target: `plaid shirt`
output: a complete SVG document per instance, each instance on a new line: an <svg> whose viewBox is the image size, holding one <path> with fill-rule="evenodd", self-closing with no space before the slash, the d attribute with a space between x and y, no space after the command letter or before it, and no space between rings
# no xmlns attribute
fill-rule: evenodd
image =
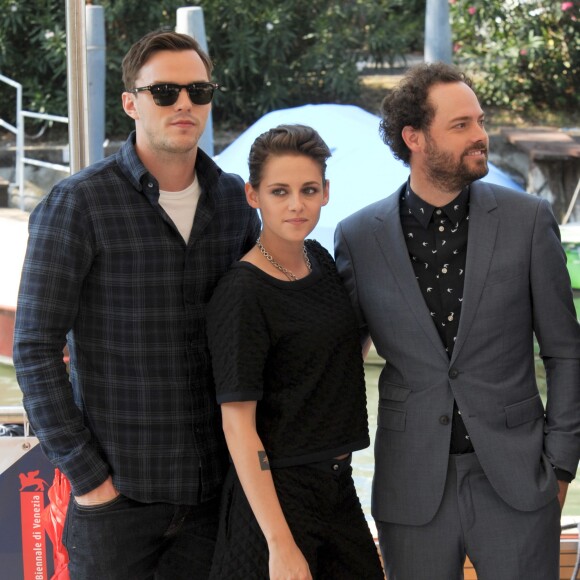
<svg viewBox="0 0 580 580"><path fill-rule="evenodd" d="M202 189L188 245L160 205L158 184L136 155L133 134L117 153L57 184L30 215L28 247L21 280L14 343L14 363L30 422L48 457L70 479L74 495L84 494L101 484L111 473L115 487L123 494L138 501L194 504L217 497L228 459L215 394L205 330L205 307L220 276L254 244L259 232L258 214L247 205L240 177L222 172L208 156L198 149L196 171ZM61 355L66 342L70 353L70 381Z"/></svg>

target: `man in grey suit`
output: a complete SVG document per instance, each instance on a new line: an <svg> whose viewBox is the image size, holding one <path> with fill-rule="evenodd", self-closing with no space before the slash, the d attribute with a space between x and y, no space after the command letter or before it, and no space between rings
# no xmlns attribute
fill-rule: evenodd
<svg viewBox="0 0 580 580"><path fill-rule="evenodd" d="M467 553L477 571L479 580L550 580L559 578L560 515L569 482L575 475L580 455L580 334L557 224L546 199L477 181L487 173L488 137L484 128L484 115L468 78L453 67L439 63L414 67L384 100L381 134L396 156L410 166L410 178L397 192L341 221L336 230L336 260L359 317L365 337L372 339L379 355L387 360L380 376L372 507L388 580L453 580L463 578L463 564ZM538 340L549 388L545 409L536 385L533 334Z"/></svg>

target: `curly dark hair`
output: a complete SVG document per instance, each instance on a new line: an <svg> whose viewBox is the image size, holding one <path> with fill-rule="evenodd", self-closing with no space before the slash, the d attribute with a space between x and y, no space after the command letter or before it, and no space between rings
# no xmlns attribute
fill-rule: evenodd
<svg viewBox="0 0 580 580"><path fill-rule="evenodd" d="M154 54L161 51L182 51L193 50L199 55L204 65L210 80L213 67L211 59L201 47L198 42L189 35L164 29L160 29L148 33L132 45L122 61L122 77L125 89L128 91L134 88L135 82L141 69Z"/></svg>
<svg viewBox="0 0 580 580"><path fill-rule="evenodd" d="M382 103L381 108L382 118L379 129L383 142L390 147L395 157L409 166L410 152L402 136L402 131L405 126L410 126L418 130L424 130L428 129L435 113L434 109L428 101L429 92L431 87L436 84L461 82L472 88L472 80L454 66L439 62L421 64L410 68L397 87L387 94Z"/></svg>
<svg viewBox="0 0 580 580"><path fill-rule="evenodd" d="M259 187L264 166L270 156L289 154L305 155L310 158L320 166L324 183L325 182L326 162L331 155L330 149L314 128L298 124L289 124L287 125L280 125L263 133L256 138L251 148L248 161L249 167L249 182L254 189Z"/></svg>

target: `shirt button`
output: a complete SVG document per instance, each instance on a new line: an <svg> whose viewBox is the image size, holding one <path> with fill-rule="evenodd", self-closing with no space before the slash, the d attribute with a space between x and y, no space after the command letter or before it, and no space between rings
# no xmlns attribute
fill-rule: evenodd
<svg viewBox="0 0 580 580"><path fill-rule="evenodd" d="M438 228L440 232L443 232L445 230L444 226L439 226L439 228Z"/></svg>
<svg viewBox="0 0 580 580"><path fill-rule="evenodd" d="M450 421L449 417L446 415L442 415L439 419L440 424L444 425L448 425Z"/></svg>
<svg viewBox="0 0 580 580"><path fill-rule="evenodd" d="M153 183L150 182L147 184L148 188L153 188Z"/></svg>
<svg viewBox="0 0 580 580"><path fill-rule="evenodd" d="M453 315L449 315L447 319L449 320L447 321L453 321L454 318Z"/></svg>
<svg viewBox="0 0 580 580"><path fill-rule="evenodd" d="M332 466L332 470L335 471L337 471L339 469L339 465L337 464L333 464Z"/></svg>
<svg viewBox="0 0 580 580"><path fill-rule="evenodd" d="M448 272L448 269L446 268L442 268L441 271L444 275L445 274Z"/></svg>
<svg viewBox="0 0 580 580"><path fill-rule="evenodd" d="M439 209L438 209L434 212L438 215L441 215L442 211Z"/></svg>
<svg viewBox="0 0 580 580"><path fill-rule="evenodd" d="M458 369L454 368L453 368L449 371L449 375L448 376L452 379L454 379L458 377L459 373Z"/></svg>

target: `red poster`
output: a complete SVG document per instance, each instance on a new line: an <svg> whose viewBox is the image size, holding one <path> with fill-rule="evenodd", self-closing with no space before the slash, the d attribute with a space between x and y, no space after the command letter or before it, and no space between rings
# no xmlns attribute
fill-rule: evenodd
<svg viewBox="0 0 580 580"><path fill-rule="evenodd" d="M34 471L19 475L21 484L20 491L21 517L22 543L23 571L23 580L48 580L46 535L41 518L45 504L45 492L46 482L38 477L40 471Z"/></svg>

